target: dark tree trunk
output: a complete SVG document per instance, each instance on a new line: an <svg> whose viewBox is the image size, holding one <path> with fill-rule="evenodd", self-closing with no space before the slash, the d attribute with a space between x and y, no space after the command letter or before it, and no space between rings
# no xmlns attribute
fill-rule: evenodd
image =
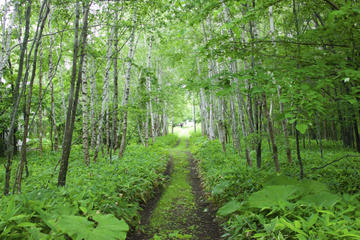
<svg viewBox="0 0 360 240"><path fill-rule="evenodd" d="M296 128L296 121L295 124L295 129L296 141L296 145L297 157L299 165L300 173L300 179L303 179L304 175L303 167L303 163L301 157L300 147L299 138L299 133L297 129Z"/></svg>
<svg viewBox="0 0 360 240"><path fill-rule="evenodd" d="M264 111L265 114L267 119L268 125L268 129L270 137L272 148L274 165L277 172L280 172L280 167L278 157L278 151L275 139L275 136L273 128L272 120L269 113L267 106L266 96L265 93L261 96L263 97Z"/></svg>
<svg viewBox="0 0 360 240"><path fill-rule="evenodd" d="M78 74L76 74L77 70L77 58L79 50L78 36L80 13L79 7L79 3L77 0L76 7L75 34L74 46L73 53L73 62L72 71L71 86L68 105L67 115L64 133L64 137L63 146L62 156L58 178L58 186L65 186L66 182L66 178L68 167L68 161L71 149L72 139L73 132L76 112L79 96L80 87L82 78L82 67L84 62L84 58L86 53L87 29L88 23L88 16L90 4L83 4L84 10L83 25L81 35L81 45L80 62L78 72ZM75 96L73 96L74 92L75 88ZM75 87L75 80L76 82L76 90ZM76 81L76 76L77 75L77 79Z"/></svg>
<svg viewBox="0 0 360 240"><path fill-rule="evenodd" d="M20 56L18 72L14 93L13 100L14 98L14 103L11 116L11 121L7 139L7 152L8 150L7 162L5 166L5 177L4 192L4 196L9 194L11 171L12 160L14 151L14 146L16 146L15 137L14 138L15 133L17 114L20 101L22 95L25 90L26 85L22 85L21 93L19 94L20 85L20 81L22 76L25 54L29 37L30 25L31 12L31 8L32 0L27 0L27 6L25 16L25 22L26 20L24 36L20 51Z"/></svg>
<svg viewBox="0 0 360 240"><path fill-rule="evenodd" d="M26 141L28 136L29 130L30 112L32 96L33 84L35 79L37 62L37 57L38 51L41 41L42 34L46 21L49 11L49 6L47 6L43 17L41 15L40 20L41 24L37 39L35 39L36 43L34 51L32 71L32 74L30 79L29 90L28 94L25 98L24 115L24 128L22 144L21 151L21 157L19 165L17 170L16 177L13 190L13 193L17 192L20 193L21 189L22 177L25 164L27 165L27 157L26 159L27 151L27 146ZM43 2L42 10L45 7L46 1ZM28 170L26 166L26 173L28 176ZM27 78L26 80L23 82L27 82ZM31 51L29 55L30 58ZM43 12L41 11L40 14Z"/></svg>

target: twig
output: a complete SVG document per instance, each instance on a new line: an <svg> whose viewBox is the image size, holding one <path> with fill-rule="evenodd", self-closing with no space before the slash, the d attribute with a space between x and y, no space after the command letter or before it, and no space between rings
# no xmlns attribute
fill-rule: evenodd
<svg viewBox="0 0 360 240"><path fill-rule="evenodd" d="M317 170L322 169L334 163L346 158L354 158L359 157L360 159L360 155L352 155L348 154L338 159L332 161L320 167L313 168L310 170Z"/></svg>

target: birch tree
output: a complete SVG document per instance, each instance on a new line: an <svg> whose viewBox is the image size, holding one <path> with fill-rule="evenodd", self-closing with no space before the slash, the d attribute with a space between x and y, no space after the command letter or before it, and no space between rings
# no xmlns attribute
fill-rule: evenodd
<svg viewBox="0 0 360 240"><path fill-rule="evenodd" d="M106 115L104 115L108 112L109 94L109 87L110 69L111 65L112 49L112 44L115 30L115 26L111 28L111 33L108 39L107 51L106 58L107 59L105 72L103 88L102 99L101 110L98 128L97 131L96 146L94 154L94 158L93 161L96 162L100 148L103 144L103 137L104 129L103 131L104 121L106 121ZM107 122L104 123L107 124Z"/></svg>
<svg viewBox="0 0 360 240"><path fill-rule="evenodd" d="M30 29L31 7L32 3L31 0L26 1L25 20L25 26L24 37L21 45L18 70L18 74L16 79L13 100L14 98L14 102L12 110L9 131L7 139L7 161L5 165L4 195L8 195L10 186L11 168L13 155L14 141L14 132L20 100L25 90L26 86L23 82L20 92L20 87L22 76L26 51L28 42Z"/></svg>
<svg viewBox="0 0 360 240"><path fill-rule="evenodd" d="M88 87L87 83L88 81L87 74L87 70L86 57L84 60L82 71L82 96L81 100L82 106L82 119L83 123L82 130L82 139L83 145L84 161L86 165L90 165L89 148L89 127L88 122L89 118L88 105Z"/></svg>
<svg viewBox="0 0 360 240"><path fill-rule="evenodd" d="M44 0L42 4L39 16L37 34L35 34L35 41L34 39L35 47L33 57L32 72L31 74L28 93L25 99L26 105L25 103L24 118L24 129L22 141L21 152L21 158L17 169L15 182L14 184L13 193L17 192L20 193L21 189L22 178L25 165L27 162L27 141L29 129L30 113L31 104L32 100L32 96L33 86L35 78L37 67L37 58L39 47L41 43L42 34L50 9L50 8L46 0ZM31 56L31 50L28 55L27 64L27 69L24 78L23 83L27 83L29 63L29 59Z"/></svg>
<svg viewBox="0 0 360 240"><path fill-rule="evenodd" d="M122 134L119 152L119 158L122 158L123 155L126 147L126 142L128 114L128 102L130 91L130 82L131 74L132 62L134 57L136 44L137 40L135 40L135 34L137 18L136 11L136 7L134 7L133 11L132 28L130 37L129 48L126 74L125 77L125 83L123 97L123 103L122 107L123 111Z"/></svg>
<svg viewBox="0 0 360 240"><path fill-rule="evenodd" d="M86 52L87 35L88 23L88 16L90 7L90 3L84 3L83 6L84 10L83 23L81 34L81 42L80 46L81 50L80 55L80 60L78 74L77 73L77 60L79 49L78 36L80 15L80 11L79 0L76 3L75 16L75 31L74 38L73 59L71 81L71 86L68 101L67 116L65 125L63 147L62 156L61 160L59 173L58 178L58 186L65 186L68 167L68 162L71 149L73 131L74 127L75 118L79 95L80 88L82 77L82 69Z"/></svg>

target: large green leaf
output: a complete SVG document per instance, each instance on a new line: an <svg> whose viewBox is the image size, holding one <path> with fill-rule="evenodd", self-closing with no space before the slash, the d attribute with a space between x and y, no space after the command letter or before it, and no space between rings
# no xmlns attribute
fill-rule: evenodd
<svg viewBox="0 0 360 240"><path fill-rule="evenodd" d="M226 204L219 209L217 213L222 216L225 216L230 214L240 209L241 207L240 203L238 201L234 200L227 202Z"/></svg>
<svg viewBox="0 0 360 240"><path fill-rule="evenodd" d="M62 216L53 224L56 226L57 230L68 235L74 239L79 240L83 239L90 240L125 240L127 231L129 230L129 226L127 224L124 220L118 220L114 215L108 214L110 215L97 215L93 216L93 220L94 220L98 223L95 229L95 226L94 222L90 221L85 217L79 216Z"/></svg>
<svg viewBox="0 0 360 240"><path fill-rule="evenodd" d="M278 207L283 208L291 205L291 204L288 200L295 198L297 189L294 185L276 185L272 186L267 186L263 189L259 191L254 193L249 197L248 201L250 206L256 208L269 208Z"/></svg>
<svg viewBox="0 0 360 240"><path fill-rule="evenodd" d="M94 223L89 221L88 220L87 218L79 216L61 216L57 222L57 225L55 222L54 224L60 231L67 234L72 237L72 238L77 240L88 239L92 237L92 235L94 227Z"/></svg>
<svg viewBox="0 0 360 240"><path fill-rule="evenodd" d="M296 128L301 134L305 134L306 131L308 127L308 125L303 123L298 123L296 124Z"/></svg>
<svg viewBox="0 0 360 240"><path fill-rule="evenodd" d="M93 234L89 240L103 240L101 239L107 240L112 239L121 240L126 239L126 234L129 229L129 227L127 223L123 220L119 220L114 216L110 214L108 215L97 215L92 218L97 222L98 222L98 225L96 229L94 229Z"/></svg>

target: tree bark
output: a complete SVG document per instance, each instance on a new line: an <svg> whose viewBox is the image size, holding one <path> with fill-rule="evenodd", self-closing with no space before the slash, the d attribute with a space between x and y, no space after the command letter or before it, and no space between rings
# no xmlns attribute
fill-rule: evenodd
<svg viewBox="0 0 360 240"><path fill-rule="evenodd" d="M148 51L147 62L147 66L148 74L146 78L146 90L148 98L146 104L147 111L146 115L145 126L145 146L148 147L149 137L149 119L150 117L151 127L151 132L153 139L153 144L154 142L155 129L154 116L152 110L152 106L151 87L151 79L149 75L149 73L151 69L151 65L152 47L152 36L149 37Z"/></svg>
<svg viewBox="0 0 360 240"><path fill-rule="evenodd" d="M11 51L10 45L11 41L11 37L14 29L15 29L15 25L16 13L18 9L17 3L15 9L11 16L7 31L6 30L6 23L7 17L6 13L7 13L9 9L10 3L9 3L5 5L4 13L2 19L2 37L0 57L0 79L2 79L4 68L5 70ZM0 98L1 100L1 95Z"/></svg>
<svg viewBox="0 0 360 240"><path fill-rule="evenodd" d="M18 167L15 181L13 189L13 193L18 192L16 193L21 193L21 186L24 168L27 161L27 141L29 129L30 111L32 99L33 84L35 79L37 62L37 57L39 48L41 41L42 34L46 21L49 11L49 6L45 3L48 1L43 1L40 12L38 26L41 25L38 33L34 41L35 45L34 53L33 58L32 72L29 85L29 90L28 94L25 98L24 124L23 136L21 150L21 158ZM24 79L24 83L27 82L27 74L25 74ZM31 50L28 56L28 60L31 56ZM44 11L45 5L47 5ZM28 176L28 170L27 173Z"/></svg>
<svg viewBox="0 0 360 240"><path fill-rule="evenodd" d="M97 104L96 103L97 94L96 87L96 81L95 72L96 74L95 65L95 61L93 58L92 65L92 73L90 77L89 76L90 84L90 110L91 130L92 128L91 135L91 149L94 149L96 145L97 128L96 127L96 110L95 108Z"/></svg>
<svg viewBox="0 0 360 240"><path fill-rule="evenodd" d="M80 14L79 5L79 1L77 1L76 4L75 35L73 53L73 62L72 69L71 86L69 94L69 99L68 106L63 145L63 149L62 156L58 178L58 186L65 186L68 167L68 161L71 149L73 132L76 112L78 101L81 82L82 76L82 68L86 51L87 32L88 26L88 17L90 6L90 4L83 4L84 10L83 25L81 35L81 48L79 69L77 81L76 79L77 65L77 59L79 50L78 35ZM76 82L76 88L74 87ZM75 97L74 94L74 89L75 91Z"/></svg>
<svg viewBox="0 0 360 240"><path fill-rule="evenodd" d="M42 73L43 55L43 42L42 42L39 54L39 61L40 59L39 66L39 100L40 98L39 105L39 148L40 156L42 156L43 152L43 128L42 119L43 115L42 102Z"/></svg>
<svg viewBox="0 0 360 240"><path fill-rule="evenodd" d="M264 107L264 112L267 119L268 127L272 148L274 165L277 172L280 172L280 167L278 157L278 150L275 138L275 136L273 128L272 120L268 110L266 96L264 92L262 95Z"/></svg>
<svg viewBox="0 0 360 240"><path fill-rule="evenodd" d="M193 125L194 129L194 133L196 133L196 115L195 102L195 98L194 93L192 97L193 99L193 123L194 127Z"/></svg>
<svg viewBox="0 0 360 240"><path fill-rule="evenodd" d="M54 35L50 35L50 39L49 58L49 63L48 76L47 76L49 83L50 81L51 101L51 116L54 134L54 149L57 153L58 149L58 141L59 143L58 137L57 124L56 119L55 106L54 87L52 74L56 74L53 72L52 50L55 41L54 39ZM51 17L52 13L50 14L49 23L49 33L52 34L51 19Z"/></svg>
<svg viewBox="0 0 360 240"><path fill-rule="evenodd" d="M88 132L89 128L88 123L89 118L88 111L88 91L87 82L86 59L85 57L84 62L82 69L82 96L81 100L82 106L82 121L83 125L82 132L82 138L83 148L84 158L84 162L86 165L90 165L89 148L89 141L88 136L89 136Z"/></svg>
<svg viewBox="0 0 360 240"><path fill-rule="evenodd" d="M300 148L299 137L299 132L296 128L296 124L297 124L295 121L295 128L294 126L295 130L296 144L297 157L299 165L300 175L300 179L303 179L304 175L303 164L301 156Z"/></svg>
<svg viewBox="0 0 360 240"><path fill-rule="evenodd" d="M107 56L106 54L107 62L105 72L104 82L103 86L102 101L101 110L98 129L97 132L97 138L93 161L96 162L98 157L98 155L100 148L103 144L103 132L104 120L106 121L106 116L104 115L108 112L109 92L109 79L111 63L112 49L112 45L114 34L115 29L116 28L112 27L110 37L109 35L107 50ZM106 123L105 121L105 126L107 125L107 121ZM106 134L108 132L106 131L105 131Z"/></svg>
<svg viewBox="0 0 360 240"><path fill-rule="evenodd" d="M20 100L26 88L26 84L22 84L22 88L20 93L20 81L22 77L25 54L27 49L27 45L29 37L30 25L31 11L31 7L32 1L28 0L26 9L25 14L25 29L24 36L20 51L20 57L18 71L14 92L14 97L13 95L14 102L11 115L11 119L9 131L7 139L7 150L8 152L7 157L7 161L5 167L5 178L4 191L4 195L8 195L10 186L11 168L13 155L14 145L15 147L14 140L14 131L16 127L15 125L17 118L17 114Z"/></svg>
<svg viewBox="0 0 360 240"><path fill-rule="evenodd" d="M114 44L113 65L113 80L114 86L113 107L112 126L111 147L110 151L116 147L117 131L118 131L117 127L118 123L118 58L118 41L119 43L118 34L118 28L119 27L115 26L114 33ZM118 15L116 11L116 22L118 19Z"/></svg>
<svg viewBox="0 0 360 240"><path fill-rule="evenodd" d="M282 128L284 135L285 138L286 152L288 163L291 163L292 161L292 157L290 144L289 137L289 133L287 125L287 120L284 118L281 122ZM284 114L284 103L281 102L281 98L282 90L280 86L278 88L279 103L280 111L281 114Z"/></svg>
<svg viewBox="0 0 360 240"><path fill-rule="evenodd" d="M133 17L133 25L130 38L129 49L127 65L127 69L125 79L125 84L123 98L124 98L123 105L124 112L123 117L122 131L122 135L119 152L119 158L122 158L123 155L126 147L127 124L128 116L128 108L127 110L128 105L128 101L130 90L130 81L131 75L132 61L134 57L135 51L135 33L137 17L136 14L136 8L134 8Z"/></svg>

